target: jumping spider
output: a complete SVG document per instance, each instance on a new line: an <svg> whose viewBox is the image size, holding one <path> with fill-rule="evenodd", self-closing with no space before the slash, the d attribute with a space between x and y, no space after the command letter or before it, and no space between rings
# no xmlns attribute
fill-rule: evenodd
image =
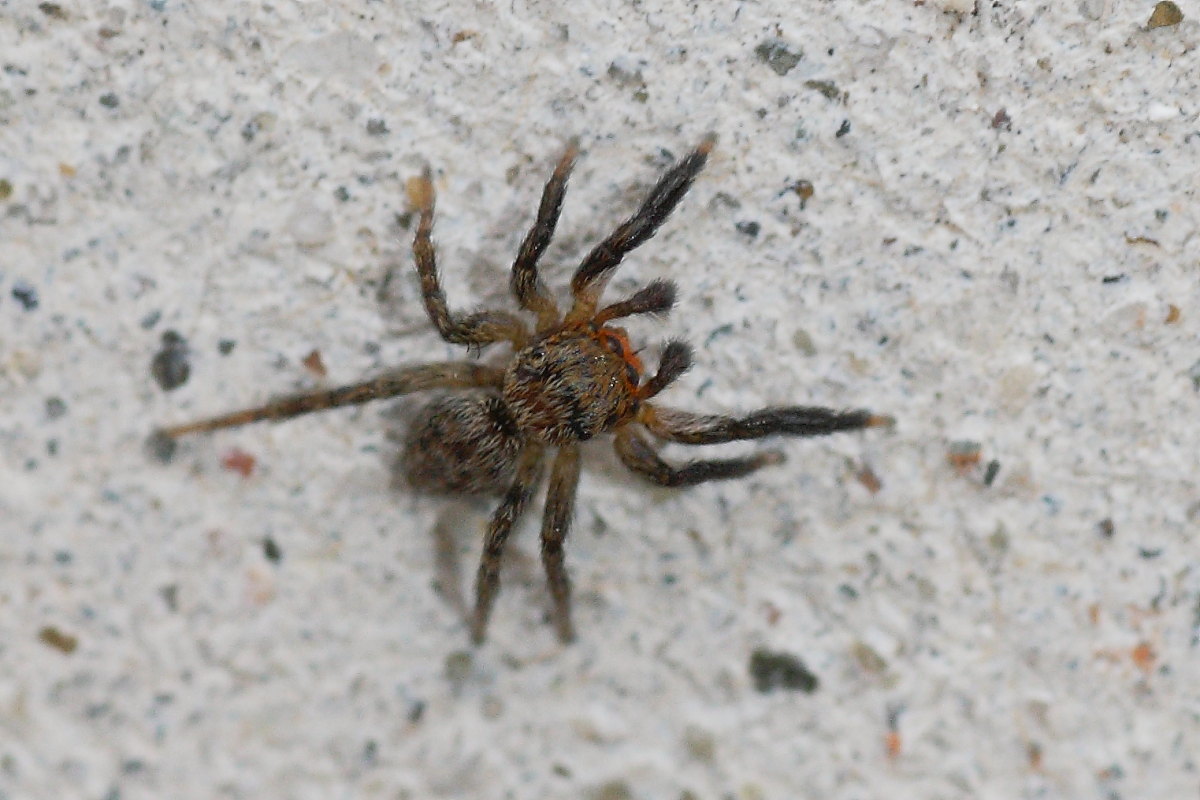
<svg viewBox="0 0 1200 800"><path fill-rule="evenodd" d="M675 305L676 285L659 279L622 301L599 308L601 294L625 255L649 239L681 200L704 165L715 140L710 136L660 178L638 211L588 254L571 279L572 306L564 316L538 276L537 265L554 232L578 146L570 144L543 190L536 220L522 243L511 272L510 287L520 307L537 318L532 333L523 319L506 311L450 312L439 281L431 237L435 193L428 168L416 182L415 198L419 217L413 248L425 309L444 340L474 348L507 341L514 348L505 368L464 361L402 366L360 383L282 398L258 407L160 430L156 436L168 443L185 434L234 426L261 420L281 420L316 411L428 390L448 390L425 407L408 432L400 462L411 486L434 492L497 494L503 496L488 525L478 572L471 635L475 644L483 641L498 585L502 553L512 527L534 494L548 449L555 448L541 534L541 554L553 603L553 618L560 641L572 641L569 583L562 556L580 473L580 443L603 433L614 432L618 458L633 472L661 486L681 486L739 477L784 459L779 451L769 450L745 457L672 464L660 458L646 434L668 441L696 446L776 435L813 436L891 424L891 418L862 410L842 411L816 407L771 407L740 417L702 415L649 402L691 366L692 348L678 340L667 342L654 375L647 375L624 330L609 323L636 314L665 314Z"/></svg>

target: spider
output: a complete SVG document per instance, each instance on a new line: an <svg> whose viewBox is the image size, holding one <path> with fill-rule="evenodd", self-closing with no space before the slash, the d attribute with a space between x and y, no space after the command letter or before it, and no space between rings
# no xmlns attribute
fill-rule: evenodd
<svg viewBox="0 0 1200 800"><path fill-rule="evenodd" d="M556 229L569 176L578 154L577 141L568 146L545 185L535 221L524 238L511 271L510 288L520 307L535 318L532 330L523 318L503 310L451 313L440 284L431 237L435 196L429 168L415 181L414 202L419 219L412 248L426 312L444 341L477 349L495 343L509 342L513 349L505 367L458 361L401 366L359 383L285 397L254 408L159 430L155 436L171 445L179 436L266 420L282 420L317 411L428 390L443 390L415 417L399 457L404 476L414 488L431 492L499 495L501 499L488 524L475 585L475 605L469 628L474 644L482 643L499 585L499 566L510 531L538 488L548 450L554 450L541 533L541 554L552 602L552 621L563 644L575 639L564 554L580 473L580 443L613 432L616 452L626 468L658 485L677 487L740 477L783 460L781 451L767 450L743 457L672 463L661 458L648 435L669 442L698 446L777 435L812 436L893 424L892 418L862 410L843 411L805 406L770 407L742 416L714 416L673 409L651 401L692 365L692 349L681 340L668 341L653 375L647 372L623 329L611 323L636 314L665 314L675 305L676 284L661 279L610 305L600 306L601 295L625 255L652 237L685 195L706 161L715 140L711 135L664 173L636 212L586 255L571 279L572 306L564 315L538 275L538 264Z"/></svg>

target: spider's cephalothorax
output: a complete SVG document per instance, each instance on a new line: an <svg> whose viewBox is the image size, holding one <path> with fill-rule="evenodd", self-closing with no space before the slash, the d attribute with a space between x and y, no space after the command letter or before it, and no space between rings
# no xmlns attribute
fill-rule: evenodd
<svg viewBox="0 0 1200 800"><path fill-rule="evenodd" d="M489 524L477 577L472 639L482 641L498 587L500 560L510 531L539 484L547 448L555 448L541 533L542 557L553 602L553 617L560 640L571 641L570 591L562 554L579 476L579 443L613 431L618 457L635 473L667 487L742 476L783 459L779 451L769 450L738 458L698 460L676 465L661 459L649 437L695 446L776 435L810 436L891 424L891 418L859 410L845 411L803 406L771 407L738 417L700 415L649 402L691 365L691 349L676 340L665 345L656 373L647 376L624 331L609 322L636 314L665 313L674 305L676 288L670 281L656 280L624 300L601 307L600 296L623 256L652 236L682 199L707 159L714 140L710 136L660 178L638 211L584 257L571 282L572 306L564 315L538 277L537 263L553 235L577 149L570 145L545 187L535 223L522 242L509 283L520 307L536 317L532 331L522 318L504 311L452 314L440 286L432 241L434 191L429 171L415 184L419 219L413 250L426 310L444 340L476 348L508 341L514 350L504 368L463 361L400 367L358 384L288 397L261 406L159 431L157 437L168 442L182 435L263 420L281 420L310 412L425 390L445 390L413 420L401 456L403 473L414 488L439 492L499 494L502 498Z"/></svg>
<svg viewBox="0 0 1200 800"><path fill-rule="evenodd" d="M588 440L631 419L638 408L637 390L640 374L637 362L624 355L624 331L608 328L563 330L539 339L516 353L505 373L503 398L517 426L526 437L549 444L559 445Z"/></svg>

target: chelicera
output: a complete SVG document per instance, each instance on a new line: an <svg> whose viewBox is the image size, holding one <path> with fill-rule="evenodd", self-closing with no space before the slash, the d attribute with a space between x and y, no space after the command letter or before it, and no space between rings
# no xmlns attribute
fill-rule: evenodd
<svg viewBox="0 0 1200 800"><path fill-rule="evenodd" d="M571 280L572 304L564 315L538 276L538 262L554 233L578 147L569 145L545 186L535 222L524 239L511 271L510 288L520 308L534 317L532 329L521 316L497 310L452 314L440 285L432 240L434 189L428 169L416 182L415 200L419 217L413 248L425 309L443 339L477 349L495 343L510 343L513 351L505 367L462 361L402 366L353 385L290 396L257 407L160 430L156 435L167 442L184 435L265 420L282 420L312 412L422 391L442 390L411 423L401 457L404 474L413 488L442 493L491 494L501 498L488 524L476 580L471 635L476 644L483 640L498 587L501 558L511 530L537 489L549 451L554 451L541 533L541 553L553 604L553 620L560 641L574 639L570 608L570 587L563 554L580 474L580 444L603 434L614 434L616 453L627 468L653 483L675 487L740 477L783 459L780 451L768 450L737 458L695 460L677 465L659 457L653 439L698 446L777 435L814 436L891 424L891 418L861 410L844 411L806 406L769 407L743 416L702 415L651 402L692 364L692 349L682 341L667 342L654 373L648 373L617 320L637 314L665 314L675 305L675 283L657 279L624 300L600 307L601 294L625 255L652 237L686 193L706 161L714 141L710 136L659 179L639 209L585 257Z"/></svg>

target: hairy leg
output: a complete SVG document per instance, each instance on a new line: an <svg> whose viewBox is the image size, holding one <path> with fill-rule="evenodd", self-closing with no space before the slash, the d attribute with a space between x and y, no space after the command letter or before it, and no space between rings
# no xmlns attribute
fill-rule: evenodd
<svg viewBox="0 0 1200 800"><path fill-rule="evenodd" d="M579 444L571 443L560 447L553 465L548 490L541 536L542 558L553 603L553 618L558 637L564 644L574 641L574 632L571 620L569 579L564 564L563 547L571 522L580 471Z"/></svg>
<svg viewBox="0 0 1200 800"><path fill-rule="evenodd" d="M155 435L172 439L186 434L209 431L266 420L278 421L313 412L388 398L428 389L484 387L501 388L503 381L503 370L469 362L443 362L399 368L362 382L336 388L286 396L258 407L242 410L203 420L159 429Z"/></svg>
<svg viewBox="0 0 1200 800"><path fill-rule="evenodd" d="M668 441L697 445L761 438L771 435L816 436L871 427L884 427L894 424L894 418L862 410L842 411L818 407L779 407L763 409L741 417L706 415L644 404L639 411L637 419L655 435Z"/></svg>
<svg viewBox="0 0 1200 800"><path fill-rule="evenodd" d="M424 305L429 316L443 339L451 343L481 347L499 341L509 341L516 347L523 346L528 338L528 332L524 322L514 315L501 311L485 311L468 314L453 314L449 311L445 295L441 288L436 265L436 254L431 238L435 194L429 170L427 169L417 181L416 200L420 216L413 244L414 259L420 279Z"/></svg>
<svg viewBox="0 0 1200 800"><path fill-rule="evenodd" d="M675 165L662 176L638 211L591 251L576 271L571 286L575 301L566 322L578 324L587 321L594 315L601 294L611 276L626 254L650 238L664 222L689 189L696 176L703 167L715 141L711 134L694 150Z"/></svg>
<svg viewBox="0 0 1200 800"><path fill-rule="evenodd" d="M764 466L781 463L784 456L778 451L772 450L764 451L742 458L692 461L679 466L668 463L659 456L645 437L630 425L618 431L615 438L615 449L622 462L632 471L659 485L675 487L688 486L708 481L739 478L749 474Z"/></svg>
<svg viewBox="0 0 1200 800"><path fill-rule="evenodd" d="M514 480L491 518L485 538L481 560L476 579L476 601L471 634L474 643L479 644L484 640L489 619L499 585L499 571L504 548L514 523L523 511L534 493L541 471L543 448L539 443L529 443L520 455Z"/></svg>
<svg viewBox="0 0 1200 800"><path fill-rule="evenodd" d="M595 325L601 326L611 320L637 314L665 314L673 308L676 297L676 286L673 282L665 280L655 280L627 299L601 309L592 320Z"/></svg>
<svg viewBox="0 0 1200 800"><path fill-rule="evenodd" d="M558 310L553 297L538 278L537 267L538 262L552 238L560 215L567 182L578 152L578 142L573 139L561 157L551 177L544 188L535 222L523 241L512 269L510 287L521 307L537 315L537 331L547 330L559 321Z"/></svg>
<svg viewBox="0 0 1200 800"><path fill-rule="evenodd" d="M660 360L658 372L638 388L637 392L639 400L646 400L656 395L691 367L692 361L692 349L687 343L677 340L669 341Z"/></svg>

